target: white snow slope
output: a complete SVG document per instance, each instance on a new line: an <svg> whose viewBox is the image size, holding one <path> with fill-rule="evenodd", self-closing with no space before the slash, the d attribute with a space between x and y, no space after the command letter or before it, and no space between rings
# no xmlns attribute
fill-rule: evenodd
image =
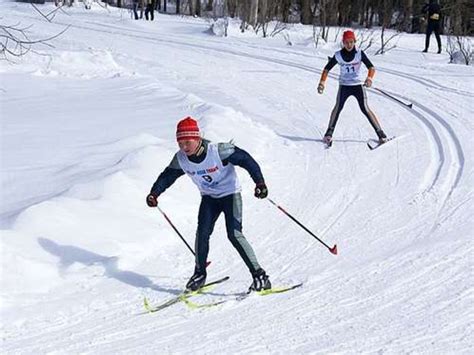
<svg viewBox="0 0 474 355"><path fill-rule="evenodd" d="M374 85L413 105L413 110L371 89L367 95L387 134L398 139L374 151L369 151L365 141L376 136L353 98L348 101L339 121L333 147L327 151L320 143L337 93L336 69L332 71L325 94L317 96L315 88L327 57L340 47L332 40L316 50L311 44L312 27L295 26L288 31L293 47L281 37L264 39L249 32L241 35L233 22L227 38L212 36L206 20L158 14L154 22L132 21L128 11L96 6L89 12L79 6L59 12L50 24L29 5L1 1L2 24L28 26L31 39L47 38L70 26L67 32L52 41L54 48L44 46L22 58L0 63L1 165L1 350L3 354L227 353L473 353L473 333L473 97L474 67L447 64L448 54L421 53L423 35L402 35L397 48L380 57L367 52L378 70ZM193 270L193 257L157 210L146 207L145 198L158 174L167 166L177 148L174 137L176 121L188 115L196 117L206 137L214 141L233 140L260 162L272 198L331 246L337 243L340 255L335 256L267 201L253 198L253 182L242 168L238 172L243 186L244 232L275 286L304 282L304 287L284 294L235 300L235 294L245 291L252 280L242 261L225 236L224 222L221 217L211 238L209 280L228 275L230 280L194 300L201 303L228 300L214 308L193 310L181 303L155 314L143 314L144 295L155 305L179 293ZM160 198L160 205L193 246L200 195L190 179L183 177ZM50 4L39 7L46 13L55 8Z"/></svg>

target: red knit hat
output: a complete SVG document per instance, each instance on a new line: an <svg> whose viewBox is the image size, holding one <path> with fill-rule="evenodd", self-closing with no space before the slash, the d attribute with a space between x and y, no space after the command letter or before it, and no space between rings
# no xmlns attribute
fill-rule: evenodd
<svg viewBox="0 0 474 355"><path fill-rule="evenodd" d="M356 41L356 37L354 31L350 30L347 30L343 32L342 42L343 40L343 42L347 40L352 39L355 41Z"/></svg>
<svg viewBox="0 0 474 355"><path fill-rule="evenodd" d="M197 140L201 139L201 138L198 125L196 120L188 116L184 119L183 119L178 123L177 128L176 135L177 141L184 140Z"/></svg>

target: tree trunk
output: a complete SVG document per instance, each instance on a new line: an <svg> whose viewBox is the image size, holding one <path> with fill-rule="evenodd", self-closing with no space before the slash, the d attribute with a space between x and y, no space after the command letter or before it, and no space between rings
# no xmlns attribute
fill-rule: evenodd
<svg viewBox="0 0 474 355"><path fill-rule="evenodd" d="M237 9L237 0L226 0L226 7L230 17L233 18L235 18Z"/></svg>
<svg viewBox="0 0 474 355"><path fill-rule="evenodd" d="M196 0L195 7L195 15L198 15L196 16L201 17L201 0Z"/></svg>
<svg viewBox="0 0 474 355"><path fill-rule="evenodd" d="M289 21L289 16L291 4L291 0L282 0L282 20L284 23L288 23Z"/></svg>
<svg viewBox="0 0 474 355"><path fill-rule="evenodd" d="M413 30L412 21L414 16L413 9L413 0L407 0L405 1L404 14L404 25L403 27L405 31L412 32Z"/></svg>
<svg viewBox="0 0 474 355"><path fill-rule="evenodd" d="M301 0L301 23L304 24L312 24L313 22L313 17L311 9L311 0Z"/></svg>
<svg viewBox="0 0 474 355"><path fill-rule="evenodd" d="M261 23L266 23L269 16L268 11L268 0L259 0L258 18L258 22Z"/></svg>
<svg viewBox="0 0 474 355"><path fill-rule="evenodd" d="M250 4L250 8L249 21L248 19L249 24L255 27L257 23L258 13L259 0L251 0Z"/></svg>
<svg viewBox="0 0 474 355"><path fill-rule="evenodd" d="M180 7L181 3L180 5L180 0L176 0L176 14L180 14Z"/></svg>

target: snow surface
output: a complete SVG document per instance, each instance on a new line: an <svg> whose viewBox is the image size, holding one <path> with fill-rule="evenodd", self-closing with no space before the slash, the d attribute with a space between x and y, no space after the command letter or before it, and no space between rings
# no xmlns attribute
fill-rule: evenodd
<svg viewBox="0 0 474 355"><path fill-rule="evenodd" d="M413 105L412 110L371 89L368 93L370 107L377 113L387 134L399 137L379 150L369 151L364 143L375 135L353 99L349 100L339 120L333 148L325 150L320 142L338 91L334 69L323 97L314 90L323 66L340 44L333 40L317 49L312 45L312 27L295 25L287 33L293 46L282 36L264 39L250 32L239 34L238 23L230 22L229 37L214 37L206 20L158 14L154 22L132 21L128 11L94 5L90 12L79 6L58 13L50 24L29 5L1 1L2 24L34 25L29 31L32 38L46 38L71 25L67 32L52 42L54 48L45 47L11 63L0 61L1 167L1 349L4 354L141 353L473 353L473 125L474 67L448 64L448 54L421 53L424 35L404 35L398 39L397 48L382 56L372 56L376 47L367 51L378 70L374 85ZM233 140L259 160L273 198L330 245L338 244L339 256L334 256L268 202L252 197L253 184L247 173L239 169L244 199L244 231L275 286L304 282L304 287L285 294L235 301L235 294L246 290L252 279L227 239L222 218L211 238L209 280L228 275L231 279L195 301L204 303L221 300L229 301L212 309L191 310L181 303L155 314L143 314L143 296L157 304L179 293L192 272L194 259L157 210L148 208L144 202L150 187L177 149L174 138L176 121L188 115L197 117L206 137L214 141ZM200 196L189 179L183 177L160 198L160 205L192 245ZM49 4L39 7L46 13L55 8Z"/></svg>

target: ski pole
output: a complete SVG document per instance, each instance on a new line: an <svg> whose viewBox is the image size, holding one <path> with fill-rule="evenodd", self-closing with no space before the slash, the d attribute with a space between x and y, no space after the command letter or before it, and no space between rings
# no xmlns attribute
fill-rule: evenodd
<svg viewBox="0 0 474 355"><path fill-rule="evenodd" d="M316 239L326 247L332 254L337 255L337 245L335 244L332 248L330 247L323 241L314 234L295 218L280 206L273 201L272 199L268 198L267 198L269 201L291 219L308 233Z"/></svg>
<svg viewBox="0 0 474 355"><path fill-rule="evenodd" d="M378 91L388 97L410 108L410 110L413 106L413 104L411 103L408 104L400 100L384 91L380 89L375 87L374 89Z"/></svg>
<svg viewBox="0 0 474 355"><path fill-rule="evenodd" d="M196 256L196 254L195 252L187 242L182 235L171 221L169 218L159 206L156 206L163 216L167 221L176 233L181 239L194 256ZM206 267L212 262L208 261L206 263Z"/></svg>

